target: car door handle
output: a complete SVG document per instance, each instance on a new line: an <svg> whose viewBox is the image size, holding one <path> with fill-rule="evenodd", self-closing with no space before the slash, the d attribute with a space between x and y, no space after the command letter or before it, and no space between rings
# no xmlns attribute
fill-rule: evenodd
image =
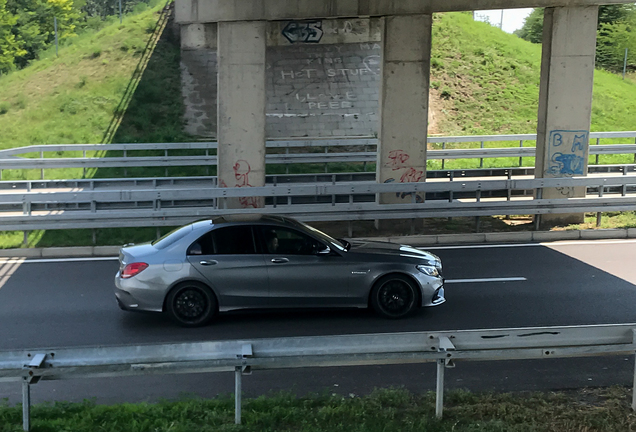
<svg viewBox="0 0 636 432"><path fill-rule="evenodd" d="M285 258L274 258L270 260L272 261L270 262L275 263L285 263L289 262L289 259Z"/></svg>
<svg viewBox="0 0 636 432"><path fill-rule="evenodd" d="M200 260L200 265L207 266L218 264L218 261L214 260L202 260L201 262Z"/></svg>

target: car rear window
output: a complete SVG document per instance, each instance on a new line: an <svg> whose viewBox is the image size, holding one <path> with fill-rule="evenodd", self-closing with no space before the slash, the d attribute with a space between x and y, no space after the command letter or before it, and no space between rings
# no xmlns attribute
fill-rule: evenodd
<svg viewBox="0 0 636 432"><path fill-rule="evenodd" d="M192 225L187 225L176 229L168 233L160 238L156 240L151 243L155 248L159 249L163 249L171 245L185 236L193 230Z"/></svg>

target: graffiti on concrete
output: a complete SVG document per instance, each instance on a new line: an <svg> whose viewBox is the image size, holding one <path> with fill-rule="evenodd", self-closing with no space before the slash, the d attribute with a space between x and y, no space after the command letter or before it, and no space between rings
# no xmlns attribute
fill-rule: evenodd
<svg viewBox="0 0 636 432"><path fill-rule="evenodd" d="M323 36L322 21L318 20L316 21L292 21L287 24L282 31L282 35L291 43L319 43Z"/></svg>
<svg viewBox="0 0 636 432"><path fill-rule="evenodd" d="M405 162L411 157L407 153L400 149L390 151L388 155L389 161L389 165L392 170L396 170L406 168Z"/></svg>
<svg viewBox="0 0 636 432"><path fill-rule="evenodd" d="M424 176L424 172L421 170L416 170L415 168L411 167L406 169L406 170L403 174L400 179L400 182L404 183L419 182L422 178Z"/></svg>
<svg viewBox="0 0 636 432"><path fill-rule="evenodd" d="M573 198L575 195L575 189L576 188L567 186L568 187L559 187L555 188L559 193L561 195L564 197L569 198Z"/></svg>
<svg viewBox="0 0 636 432"><path fill-rule="evenodd" d="M421 196L416 193L412 192L399 192L395 194L397 198L404 199L408 197L412 199L413 196L415 196L415 202L418 203L422 203L425 201L424 200ZM386 180L385 179L384 183L390 183L395 182L395 178L390 178Z"/></svg>
<svg viewBox="0 0 636 432"><path fill-rule="evenodd" d="M243 160L238 160L233 166L235 177L236 182L235 187L253 187L249 182L249 175L251 171L251 166L247 161ZM261 207L259 205L259 197L240 197L239 200L240 205L244 208L252 207L255 208Z"/></svg>
<svg viewBox="0 0 636 432"><path fill-rule="evenodd" d="M557 177L564 177L584 174L585 164L588 148L589 131L558 130L550 132L548 144L548 163L545 170L546 175Z"/></svg>

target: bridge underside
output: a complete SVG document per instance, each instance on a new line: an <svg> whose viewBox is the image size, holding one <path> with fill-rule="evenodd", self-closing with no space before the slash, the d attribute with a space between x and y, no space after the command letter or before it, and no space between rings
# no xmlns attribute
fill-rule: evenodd
<svg viewBox="0 0 636 432"><path fill-rule="evenodd" d="M546 7L545 15L538 124L536 177L557 177L586 175L588 155L598 7L593 0L476 1L312 0L176 0L176 20L181 25L183 82L189 133L216 138L219 142L219 183L228 187L262 186L265 182L265 139L270 138L308 138L377 136L379 140L377 169L379 182L416 182L425 180L426 164L432 17L433 12L519 7ZM580 197L584 190L544 190L543 198ZM423 198L410 194L380 196L382 203L414 202ZM580 222L582 214L554 216L566 222ZM259 201L242 200L233 204L237 207L259 207ZM628 3L623 0L604 3Z"/></svg>

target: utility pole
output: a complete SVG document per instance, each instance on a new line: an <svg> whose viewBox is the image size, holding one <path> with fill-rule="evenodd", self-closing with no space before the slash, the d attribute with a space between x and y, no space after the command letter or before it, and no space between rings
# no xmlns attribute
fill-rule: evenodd
<svg viewBox="0 0 636 432"><path fill-rule="evenodd" d="M503 27L504 11L504 9L501 10L500 28L501 30Z"/></svg>
<svg viewBox="0 0 636 432"><path fill-rule="evenodd" d="M625 79L626 69L627 64L628 48L625 49L624 65L623 70L623 74L622 76L623 80Z"/></svg>
<svg viewBox="0 0 636 432"><path fill-rule="evenodd" d="M122 0L119 0L119 9L120 25L122 22Z"/></svg>

